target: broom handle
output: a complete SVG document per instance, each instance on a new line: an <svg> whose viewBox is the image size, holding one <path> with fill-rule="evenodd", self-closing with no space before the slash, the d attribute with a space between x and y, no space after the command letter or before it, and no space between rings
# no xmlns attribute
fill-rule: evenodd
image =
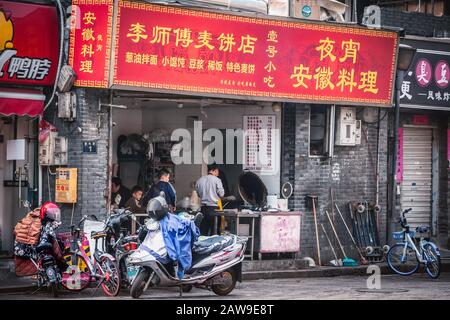
<svg viewBox="0 0 450 320"><path fill-rule="evenodd" d="M336 253L327 234L323 225L324 224L320 224L326 238L329 244L337 263L338 258Z"/></svg>
<svg viewBox="0 0 450 320"><path fill-rule="evenodd" d="M335 205L337 210L347 230L351 238L352 242L356 245L356 242L350 230L343 217L341 212L340 211L340 210L336 203Z"/></svg>
<svg viewBox="0 0 450 320"><path fill-rule="evenodd" d="M343 254L346 259L347 256L341 243L338 236L331 219L327 210L325 210L327 217L331 225L333 231L340 247Z"/></svg>
<svg viewBox="0 0 450 320"><path fill-rule="evenodd" d="M320 246L318 230L317 220L317 216L315 204L315 198L312 198L313 204L313 210L315 227L316 237L316 243L318 259L319 266L321 266L321 265Z"/></svg>

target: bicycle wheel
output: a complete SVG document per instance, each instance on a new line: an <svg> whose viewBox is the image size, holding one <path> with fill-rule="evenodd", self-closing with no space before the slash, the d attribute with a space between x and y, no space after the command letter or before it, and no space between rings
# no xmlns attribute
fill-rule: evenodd
<svg viewBox="0 0 450 320"><path fill-rule="evenodd" d="M418 260L415 252L413 248L408 244L405 251L405 243L400 243L391 247L387 255L387 261L389 266L392 271L398 274L403 275L410 275L417 271L420 264Z"/></svg>
<svg viewBox="0 0 450 320"><path fill-rule="evenodd" d="M435 279L439 277L441 269L441 265L440 256L434 247L430 244L425 244L423 248L424 250L424 255L427 262L425 269L427 273L431 278Z"/></svg>
<svg viewBox="0 0 450 320"><path fill-rule="evenodd" d="M65 260L69 267L62 273L62 279L61 283L63 287L70 291L78 292L88 287L90 283L90 272L88 268L87 263L82 255L69 253L64 256Z"/></svg>
<svg viewBox="0 0 450 320"><path fill-rule="evenodd" d="M101 267L104 272L102 281L101 285L104 293L108 296L117 296L120 290L121 283L120 276L120 271L117 262L108 256L102 256L99 262Z"/></svg>

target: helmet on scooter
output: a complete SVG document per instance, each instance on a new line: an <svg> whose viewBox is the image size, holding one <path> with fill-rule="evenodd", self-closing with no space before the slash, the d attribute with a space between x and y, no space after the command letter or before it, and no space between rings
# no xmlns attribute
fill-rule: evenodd
<svg viewBox="0 0 450 320"><path fill-rule="evenodd" d="M46 202L41 206L40 211L40 218L41 220L48 219L54 221L60 222L61 220L61 212L59 208L55 203L51 202Z"/></svg>
<svg viewBox="0 0 450 320"><path fill-rule="evenodd" d="M169 208L164 196L164 192L161 192L159 196L150 199L147 205L147 213L151 216L155 217L158 220L162 219L169 211Z"/></svg>

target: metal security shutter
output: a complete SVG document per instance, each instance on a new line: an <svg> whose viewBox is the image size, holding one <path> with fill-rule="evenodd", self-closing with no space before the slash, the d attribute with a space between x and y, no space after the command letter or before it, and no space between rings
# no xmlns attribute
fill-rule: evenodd
<svg viewBox="0 0 450 320"><path fill-rule="evenodd" d="M403 128L403 180L401 188L401 201L402 209L412 208L413 209L407 216L408 224L414 228L419 225L424 226L431 226L432 198L432 129L416 128Z"/></svg>

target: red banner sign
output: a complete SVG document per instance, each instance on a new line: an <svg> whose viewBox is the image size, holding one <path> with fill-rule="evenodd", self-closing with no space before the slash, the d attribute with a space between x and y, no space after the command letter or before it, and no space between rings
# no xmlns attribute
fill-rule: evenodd
<svg viewBox="0 0 450 320"><path fill-rule="evenodd" d="M75 85L87 87L98 87L107 88L108 84L110 64L112 24L113 14L113 0L73 0L72 5L71 28L69 63L74 69L77 75L77 79Z"/></svg>
<svg viewBox="0 0 450 320"><path fill-rule="evenodd" d="M52 85L55 80L58 63L59 41L58 22L56 10L54 6L50 6L4 1L0 1L0 83L34 85Z"/></svg>
<svg viewBox="0 0 450 320"><path fill-rule="evenodd" d="M397 46L397 33L355 27L265 19L191 10L181 8L123 1L119 0L116 25L115 51L115 66L112 86L147 88L156 91L180 92L216 96L251 97L268 100L319 101L346 104L391 106Z"/></svg>
<svg viewBox="0 0 450 320"><path fill-rule="evenodd" d="M395 178L397 183L402 183L403 181L403 128L399 128L398 131L398 144L397 157L396 174Z"/></svg>

